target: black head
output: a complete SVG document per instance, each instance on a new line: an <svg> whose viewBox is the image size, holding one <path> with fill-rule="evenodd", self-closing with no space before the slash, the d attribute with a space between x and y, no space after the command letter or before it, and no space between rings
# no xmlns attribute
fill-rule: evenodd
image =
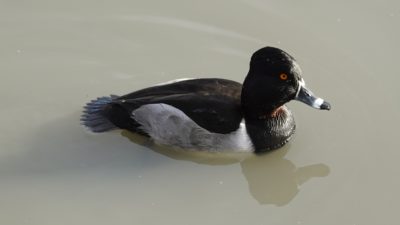
<svg viewBox="0 0 400 225"><path fill-rule="evenodd" d="M243 85L242 94L242 105L247 116L256 117L272 115L275 111L278 108L287 102L294 99L299 100L316 108L325 109L330 108L329 104L319 98L314 97L311 91L307 90L301 75L301 69L292 56L280 49L272 47L264 47L253 54L251 58L249 71ZM304 99L300 99L299 96L302 96L305 95L313 97L306 102Z"/></svg>

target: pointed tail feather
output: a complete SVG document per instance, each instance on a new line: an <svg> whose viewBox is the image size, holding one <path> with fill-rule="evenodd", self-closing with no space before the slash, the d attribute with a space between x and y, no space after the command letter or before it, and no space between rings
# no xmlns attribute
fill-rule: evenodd
<svg viewBox="0 0 400 225"><path fill-rule="evenodd" d="M87 128L93 132L103 132L111 130L117 128L117 127L106 118L103 113L106 106L110 103L116 98L119 96L112 95L110 96L100 97L89 102L84 106L84 110L80 120L82 125L86 126Z"/></svg>

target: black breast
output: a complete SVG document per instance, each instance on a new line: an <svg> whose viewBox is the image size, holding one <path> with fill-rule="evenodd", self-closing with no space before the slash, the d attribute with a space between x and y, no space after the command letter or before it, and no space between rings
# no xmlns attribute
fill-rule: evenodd
<svg viewBox="0 0 400 225"><path fill-rule="evenodd" d="M288 142L295 131L295 122L293 117L290 111L284 106L283 106L280 111L273 116L257 119L246 119L246 128L250 138L252 141L255 149L255 153L261 153L273 150L281 147Z"/></svg>

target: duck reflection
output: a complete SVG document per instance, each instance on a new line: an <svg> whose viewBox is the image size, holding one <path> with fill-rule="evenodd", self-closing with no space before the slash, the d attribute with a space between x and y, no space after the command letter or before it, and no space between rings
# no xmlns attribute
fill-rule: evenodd
<svg viewBox="0 0 400 225"><path fill-rule="evenodd" d="M288 151L289 147L284 148L261 156L254 156L241 162L242 171L248 182L251 195L261 204L273 204L277 206L282 206L287 204L297 195L300 186L311 178L316 177L323 177L329 175L329 167L323 164L316 164L299 167L289 160L284 158Z"/></svg>
<svg viewBox="0 0 400 225"><path fill-rule="evenodd" d="M244 175L248 183L251 195L261 204L272 204L278 206L283 206L289 203L298 193L302 184L314 177L323 177L329 175L329 167L323 164L316 164L298 167L292 162L284 157L289 152L290 144L276 151L257 156L252 154L224 153L186 152L156 145L147 138L140 135L134 134L124 130L121 134L133 142L147 147L157 152L173 159L190 161L202 164L213 165L223 165L227 164L240 163Z"/></svg>

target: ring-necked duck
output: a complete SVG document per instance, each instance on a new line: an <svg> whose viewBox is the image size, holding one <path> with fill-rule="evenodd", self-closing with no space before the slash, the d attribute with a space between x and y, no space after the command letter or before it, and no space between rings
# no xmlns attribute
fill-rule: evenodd
<svg viewBox="0 0 400 225"><path fill-rule="evenodd" d="M81 119L82 123L93 132L102 132L117 128L125 129L148 136L159 144L175 146L191 150L210 151L221 151L264 152L282 147L288 141L295 131L295 122L292 114L284 104L292 100L298 100L317 109L330 110L330 104L322 99L315 96L305 85L300 68L292 56L280 49L271 47L265 47L255 52L251 58L249 71L243 85L234 81L216 78L181 80L147 88L121 96L102 97L87 103Z"/></svg>

